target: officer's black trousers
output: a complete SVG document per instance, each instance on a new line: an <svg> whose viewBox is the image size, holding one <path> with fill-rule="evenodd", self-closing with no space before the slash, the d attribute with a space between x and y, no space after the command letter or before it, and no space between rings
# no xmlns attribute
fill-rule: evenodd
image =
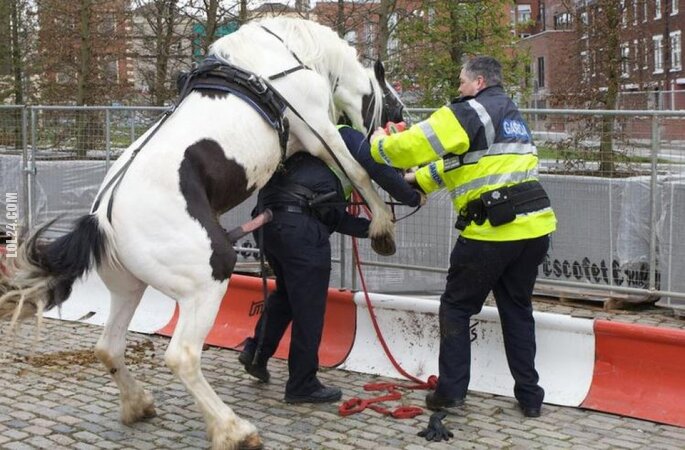
<svg viewBox="0 0 685 450"><path fill-rule="evenodd" d="M318 368L318 350L322 334L327 292L330 278L331 252L328 229L319 221L311 215L276 212L273 221L263 228L265 254L276 276L276 288L267 299L263 346L258 362L266 362L275 352L288 326L292 321L292 330L288 362L289 376L285 392L291 395L309 395L322 386L316 376ZM255 328L255 338L259 338L260 329L264 318L264 314Z"/></svg>
<svg viewBox="0 0 685 450"><path fill-rule="evenodd" d="M440 328L439 382L436 391L439 396L448 399L463 399L466 395L470 379L471 343L469 328L471 316L480 312L490 290L494 294L501 321L506 355L511 373L515 381L514 394L523 407L538 407L544 399L544 391L538 384L539 379L534 362L536 352L535 331L531 298L538 269L549 247L549 236L534 239L506 242L477 241L459 237L451 254L445 292L442 296L439 310Z"/></svg>

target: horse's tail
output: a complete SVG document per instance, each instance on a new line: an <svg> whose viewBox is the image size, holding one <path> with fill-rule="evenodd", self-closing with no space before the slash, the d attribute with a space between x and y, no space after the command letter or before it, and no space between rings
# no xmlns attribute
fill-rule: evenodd
<svg viewBox="0 0 685 450"><path fill-rule="evenodd" d="M80 277L101 263L104 258L109 258L109 241L106 233L100 227L98 217L91 214L80 218L71 232L51 242L41 241L41 236L54 220L42 226L28 237L18 248L16 258L12 258L5 274L0 271L0 319L11 317L12 325L19 319L36 314L40 316L43 310L48 310L63 303L71 293L73 283Z"/></svg>

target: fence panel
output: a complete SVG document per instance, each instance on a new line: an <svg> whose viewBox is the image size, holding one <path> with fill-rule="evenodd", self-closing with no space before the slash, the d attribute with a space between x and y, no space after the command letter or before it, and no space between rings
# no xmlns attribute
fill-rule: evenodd
<svg viewBox="0 0 685 450"><path fill-rule="evenodd" d="M12 240L27 226L27 220L25 208L27 194L24 174L26 133L26 109L22 106L11 106L1 105L0 110L0 178L3 190L0 194L0 242Z"/></svg>
<svg viewBox="0 0 685 450"><path fill-rule="evenodd" d="M30 156L32 173L29 173L31 225L41 224L56 219L47 229L46 237L53 238L68 231L75 219L87 213L109 166L130 144L152 124L159 114L159 108L54 107L31 107L32 117L31 123Z"/></svg>

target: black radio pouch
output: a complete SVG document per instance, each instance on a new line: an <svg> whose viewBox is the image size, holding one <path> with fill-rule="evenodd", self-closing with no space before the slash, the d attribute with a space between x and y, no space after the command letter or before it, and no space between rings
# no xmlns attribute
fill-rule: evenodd
<svg viewBox="0 0 685 450"><path fill-rule="evenodd" d="M483 193L480 198L487 213L487 217L493 227L499 226L514 221L516 217L515 207L508 188L501 188Z"/></svg>

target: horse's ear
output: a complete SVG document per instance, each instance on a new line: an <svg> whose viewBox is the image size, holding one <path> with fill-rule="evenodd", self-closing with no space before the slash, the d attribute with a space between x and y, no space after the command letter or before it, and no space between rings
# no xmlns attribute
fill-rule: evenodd
<svg viewBox="0 0 685 450"><path fill-rule="evenodd" d="M374 66L374 71L376 78L381 85L385 85L385 70L383 65L381 61L380 60L376 60Z"/></svg>

